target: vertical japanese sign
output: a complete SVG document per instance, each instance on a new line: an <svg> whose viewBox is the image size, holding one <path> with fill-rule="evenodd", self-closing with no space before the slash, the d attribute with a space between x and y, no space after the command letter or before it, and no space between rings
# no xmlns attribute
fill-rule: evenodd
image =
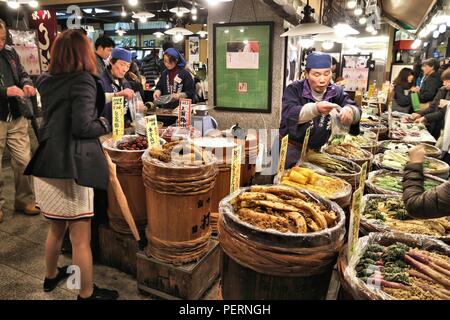
<svg viewBox="0 0 450 320"><path fill-rule="evenodd" d="M190 128L190 122L191 106L192 100L190 99L180 99L178 117L178 125L179 127Z"/></svg>
<svg viewBox="0 0 450 320"><path fill-rule="evenodd" d="M198 37L189 37L189 61L191 64L196 63L198 63L200 60L200 38Z"/></svg>
<svg viewBox="0 0 450 320"><path fill-rule="evenodd" d="M301 156L301 161L306 162L307 153L307 149L308 149L310 135L311 127L309 127L306 132L302 147Z"/></svg>
<svg viewBox="0 0 450 320"><path fill-rule="evenodd" d="M278 167L278 178L280 182L285 169L285 164L286 160L288 143L289 135L286 135L282 140L281 142L280 155Z"/></svg>
<svg viewBox="0 0 450 320"><path fill-rule="evenodd" d="M51 46L55 39L57 35L57 27L56 12L53 10L38 10L31 13L30 28L38 31L38 35L40 54L40 59L42 71L44 72L48 71L48 69L50 62L50 50Z"/></svg>
<svg viewBox="0 0 450 320"><path fill-rule="evenodd" d="M152 115L145 118L146 120L146 130L148 143L148 147L151 148L159 146L159 135L157 123L157 119L156 115Z"/></svg>
<svg viewBox="0 0 450 320"><path fill-rule="evenodd" d="M239 189L240 185L241 166L241 162L242 146L238 146L233 148L232 164L231 168L230 185L230 194L233 193Z"/></svg>
<svg viewBox="0 0 450 320"><path fill-rule="evenodd" d="M124 133L124 97L114 97L112 100L112 120L113 124L112 128L113 138L115 141L119 140L123 137Z"/></svg>

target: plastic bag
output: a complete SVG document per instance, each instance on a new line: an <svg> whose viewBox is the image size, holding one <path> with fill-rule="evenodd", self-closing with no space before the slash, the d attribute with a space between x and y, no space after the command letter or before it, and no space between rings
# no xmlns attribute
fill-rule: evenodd
<svg viewBox="0 0 450 320"><path fill-rule="evenodd" d="M418 93L414 92L410 94L411 98L412 105L414 112L416 112L420 111L420 102Z"/></svg>
<svg viewBox="0 0 450 320"><path fill-rule="evenodd" d="M330 112L331 120L331 132L330 141L340 137L343 138L348 134L350 130L350 126L349 126L342 124L340 116L340 111L343 109L339 106L335 106L337 107Z"/></svg>

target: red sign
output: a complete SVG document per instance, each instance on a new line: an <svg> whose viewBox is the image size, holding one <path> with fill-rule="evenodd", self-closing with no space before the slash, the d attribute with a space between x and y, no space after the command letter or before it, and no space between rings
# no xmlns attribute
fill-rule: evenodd
<svg viewBox="0 0 450 320"><path fill-rule="evenodd" d="M50 63L50 50L51 46L55 39L57 35L57 25L56 12L53 10L40 10L34 11L31 15L30 24L30 28L34 29L38 31L38 35L40 52L40 56L42 68L43 72L47 71Z"/></svg>
<svg viewBox="0 0 450 320"><path fill-rule="evenodd" d="M179 127L190 128L190 122L191 106L192 100L190 99L180 99L179 103L178 116L178 125Z"/></svg>
<svg viewBox="0 0 450 320"><path fill-rule="evenodd" d="M414 50L411 47L414 41L415 40L402 40L395 42L395 48L401 50Z"/></svg>

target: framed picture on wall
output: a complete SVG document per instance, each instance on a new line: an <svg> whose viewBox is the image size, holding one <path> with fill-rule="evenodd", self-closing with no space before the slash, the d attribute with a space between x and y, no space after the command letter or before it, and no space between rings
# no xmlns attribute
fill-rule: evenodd
<svg viewBox="0 0 450 320"><path fill-rule="evenodd" d="M274 22L257 22L255 23L214 24L214 42L213 46L214 62L214 101L215 109L222 110L271 113L272 85L272 43Z"/></svg>
<svg viewBox="0 0 450 320"><path fill-rule="evenodd" d="M31 76L39 76L42 70L41 65L40 53L38 45L38 36L36 30L19 30L9 29L9 33L11 34L12 42L12 46L16 51L20 58L21 63L27 73Z"/></svg>
<svg viewBox="0 0 450 320"><path fill-rule="evenodd" d="M344 87L346 91L350 91L352 92L360 90L363 91L367 90L369 83L369 74L370 70L371 54L363 55L357 55L344 54L342 57L342 76L345 81Z"/></svg>

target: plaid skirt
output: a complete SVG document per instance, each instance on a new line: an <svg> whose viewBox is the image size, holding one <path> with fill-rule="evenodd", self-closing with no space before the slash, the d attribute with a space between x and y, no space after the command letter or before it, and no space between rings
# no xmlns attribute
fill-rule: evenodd
<svg viewBox="0 0 450 320"><path fill-rule="evenodd" d="M93 202L94 200L94 190L91 188L77 185L73 179L60 179L42 178L34 177L34 182L36 201L41 210L42 214L47 218L51 219L72 220L94 217L94 212Z"/></svg>

